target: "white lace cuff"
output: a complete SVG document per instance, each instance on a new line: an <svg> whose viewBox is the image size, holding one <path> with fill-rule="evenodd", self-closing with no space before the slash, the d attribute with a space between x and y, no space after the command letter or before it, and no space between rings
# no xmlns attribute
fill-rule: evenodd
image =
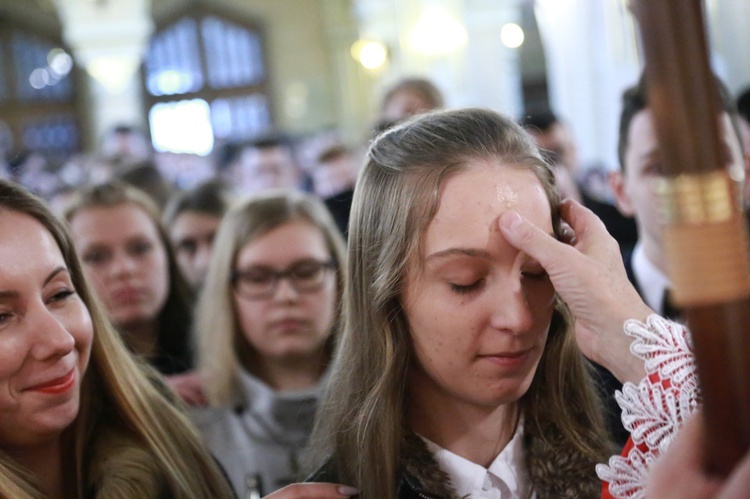
<svg viewBox="0 0 750 499"><path fill-rule="evenodd" d="M697 376L695 370L692 340L686 328L678 323L671 322L657 315L650 315L645 323L629 319L624 325L624 332L635 339L630 348L632 354L643 360L647 375L637 386L629 382L624 383L622 392L616 392L616 399L622 410L622 422L631 435L634 445L625 456L613 456L606 465L597 465L596 470L600 479L609 483L610 494L616 498L628 499L643 498L648 471L655 460L671 443L677 430L699 405L700 397Z"/></svg>

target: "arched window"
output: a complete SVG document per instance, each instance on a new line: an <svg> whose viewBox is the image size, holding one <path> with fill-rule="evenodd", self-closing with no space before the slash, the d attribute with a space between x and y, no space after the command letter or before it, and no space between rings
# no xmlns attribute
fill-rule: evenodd
<svg viewBox="0 0 750 499"><path fill-rule="evenodd" d="M257 26L228 19L216 13L200 10L186 13L160 26L150 42L144 66L144 82L152 140L156 150L205 154L211 151L215 140L228 141L248 139L265 131L271 124L262 34Z"/></svg>
<svg viewBox="0 0 750 499"><path fill-rule="evenodd" d="M76 95L73 60L69 52L59 41L5 20L0 26L0 123L0 147L7 156L27 150L40 153L53 164L58 164L80 149L80 132L76 109Z"/></svg>

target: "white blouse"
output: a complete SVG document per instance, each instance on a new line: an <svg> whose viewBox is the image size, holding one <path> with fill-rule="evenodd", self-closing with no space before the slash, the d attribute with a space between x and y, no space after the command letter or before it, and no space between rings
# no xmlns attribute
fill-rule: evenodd
<svg viewBox="0 0 750 499"><path fill-rule="evenodd" d="M435 458L441 470L447 474L458 497L468 497L472 499L524 499L536 497L531 488L523 462L524 452L522 444L523 438L523 422L520 421L513 437L487 469L451 452L424 438L428 448Z"/></svg>

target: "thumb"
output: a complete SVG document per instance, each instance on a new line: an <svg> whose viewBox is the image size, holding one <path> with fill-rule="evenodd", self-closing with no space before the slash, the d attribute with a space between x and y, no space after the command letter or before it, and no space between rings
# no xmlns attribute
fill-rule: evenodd
<svg viewBox="0 0 750 499"><path fill-rule="evenodd" d="M548 273L552 273L560 265L573 253L578 252L568 245L559 241L553 236L547 233L516 212L508 211L501 216L499 227L506 240L514 247L538 261Z"/></svg>

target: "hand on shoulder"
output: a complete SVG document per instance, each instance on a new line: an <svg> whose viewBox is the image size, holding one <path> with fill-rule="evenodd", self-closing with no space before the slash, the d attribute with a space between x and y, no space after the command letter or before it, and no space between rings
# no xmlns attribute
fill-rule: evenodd
<svg viewBox="0 0 750 499"><path fill-rule="evenodd" d="M326 483L299 483L287 486L275 492L264 497L264 499L340 499L346 497L350 497L360 492L355 488L338 484Z"/></svg>
<svg viewBox="0 0 750 499"><path fill-rule="evenodd" d="M172 391L180 397L187 406L203 406L207 405L207 399L204 392L202 379L197 371L191 371L181 374L165 376L165 381Z"/></svg>

